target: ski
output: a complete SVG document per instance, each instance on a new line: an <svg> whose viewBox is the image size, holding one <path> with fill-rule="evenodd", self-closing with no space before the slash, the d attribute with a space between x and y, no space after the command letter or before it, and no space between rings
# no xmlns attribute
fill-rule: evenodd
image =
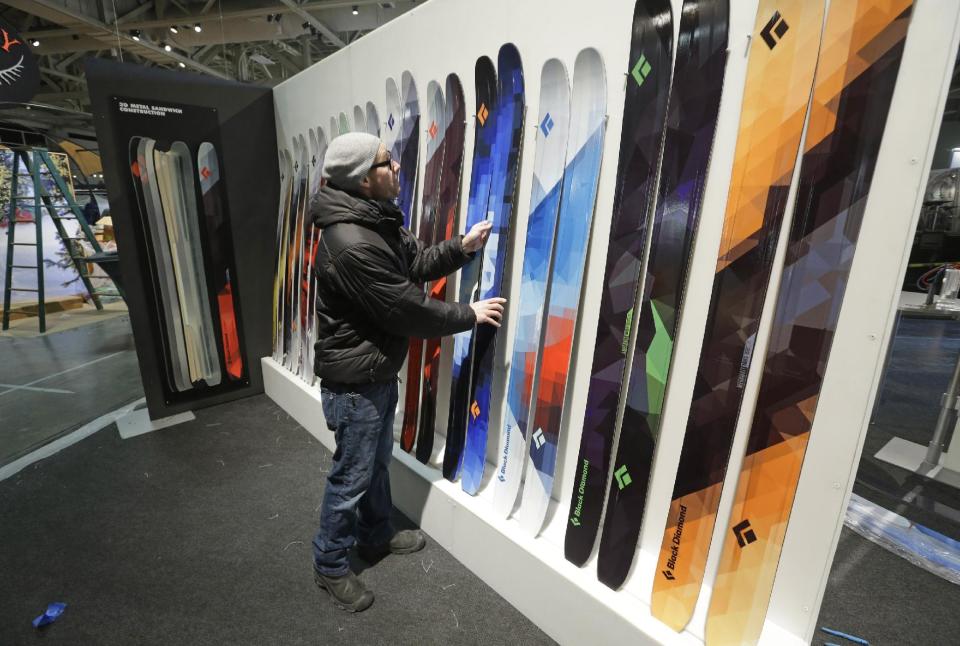
<svg viewBox="0 0 960 646"><path fill-rule="evenodd" d="M790 229L784 270L750 433L708 613L705 637L709 644L757 643L761 632L825 372L897 78L913 2L909 0L856 0L845 3L831 3L823 38L800 173L794 219Z"/></svg>
<svg viewBox="0 0 960 646"><path fill-rule="evenodd" d="M338 128L339 134L346 134L352 131L347 115L343 112L340 112L338 116Z"/></svg>
<svg viewBox="0 0 960 646"><path fill-rule="evenodd" d="M478 59L475 65L476 100L474 150L466 221L463 232L468 231L477 223L486 218L492 180L496 116L495 109L497 86L495 69L492 61L484 55ZM466 430L466 421L472 365L473 330L455 334L448 417L443 464L443 476L453 482L459 476L460 462ZM478 284L482 258L481 253L461 268L458 302L467 303L471 301Z"/></svg>
<svg viewBox="0 0 960 646"><path fill-rule="evenodd" d="M356 104L353 109L355 132L367 132L366 115L364 108Z"/></svg>
<svg viewBox="0 0 960 646"><path fill-rule="evenodd" d="M525 457L528 419L542 338L544 306L560 202L569 131L570 107L570 90L566 67L557 59L548 59L541 71L541 85L531 199L521 274L520 294L516 302L517 327L506 391L506 419L500 435L497 456L499 460L493 502L495 513L506 518L513 509L519 489Z"/></svg>
<svg viewBox="0 0 960 646"><path fill-rule="evenodd" d="M283 356L284 318L285 312L284 292L285 288L286 244L288 228L287 221L289 217L293 195L294 183L292 158L288 150L284 149L281 152L280 166L281 188L281 201L279 208L276 242L277 254L277 263L274 277L273 320L274 341L273 352L273 359L282 364Z"/></svg>
<svg viewBox="0 0 960 646"><path fill-rule="evenodd" d="M532 413L530 444L525 470L525 484L517 517L522 527L535 536L540 533L552 493L559 440L580 300L598 186L606 124L606 80L604 64L598 51L590 48L581 51L575 61L570 104L569 139L562 185L558 220L547 296L542 348Z"/></svg>
<svg viewBox="0 0 960 646"><path fill-rule="evenodd" d="M426 247L437 243L436 223L439 204L439 187L443 165L445 127L443 122L444 112L444 100L441 88L435 81L431 81L427 87L428 115L429 124L427 131L426 159L419 238ZM401 449L411 453L417 435L424 340L418 336L410 339L407 361L407 375L405 388L404 407L400 441Z"/></svg>
<svg viewBox="0 0 960 646"><path fill-rule="evenodd" d="M657 617L678 630L688 622L699 594L724 477L753 348L755 334L773 262L808 107L821 34L824 3L801 0L761 0L750 47L738 135L706 328L668 517L657 572L654 596Z"/></svg>
<svg viewBox="0 0 960 646"><path fill-rule="evenodd" d="M191 382L196 386L202 382L209 387L218 385L221 381L219 362L215 357L217 344L214 335L199 226L199 219L195 191L195 178L191 152L185 142L175 141L166 152L154 146L153 152L156 180L154 187L157 191L169 242L183 325L187 364Z"/></svg>
<svg viewBox="0 0 960 646"><path fill-rule="evenodd" d="M152 276L156 297L155 303L157 322L163 324L159 336L168 389L173 392L181 392L192 388L184 362L185 352L178 294L175 285L169 246L166 230L155 191L152 186L155 174L152 169L154 140L135 136L130 143L131 170L144 230L148 237L148 248L151 259Z"/></svg>
<svg viewBox="0 0 960 646"><path fill-rule="evenodd" d="M316 304L317 294L317 277L315 269L316 254L321 234L320 228L313 225L308 202L308 217L312 233L310 244L309 263L305 278L308 282L308 290L307 303L308 313L306 335L306 344L307 348L306 359L306 369L303 376L304 380L312 385L315 379L315 344L317 340ZM323 129L319 125L316 129L317 143L314 186L311 195L315 194L326 182L322 179L322 170L328 143Z"/></svg>
<svg viewBox="0 0 960 646"><path fill-rule="evenodd" d="M437 240L448 240L454 235L459 208L464 150L465 120L465 111L462 87L457 75L449 74L446 79L443 123L445 127L443 166L440 177L439 198L436 218ZM440 337L426 340L423 373L423 389L420 407L419 429L416 444L416 458L426 465L432 458L436 420L437 391L439 380L441 341ZM447 277L442 277L432 283L430 290L431 297L441 301L446 301Z"/></svg>
<svg viewBox="0 0 960 646"><path fill-rule="evenodd" d="M488 217L493 224L488 239L482 251L481 274L477 300L501 296L504 269L510 260L510 233L515 212L523 136L523 122L525 110L523 71L518 49L509 43L502 46L498 53L497 74L498 84L494 123L495 131L491 187L488 205ZM481 484L485 463L497 328L491 325L482 325L475 328L473 344L473 367L468 398L469 414L464 448L461 457L462 489L474 496Z"/></svg>
<svg viewBox="0 0 960 646"><path fill-rule="evenodd" d="M244 364L238 312L239 303L235 300L236 284L236 268L228 209L224 203L217 151L212 143L204 142L199 145L197 159L198 177L201 190L204 216L207 234L209 263L212 270L214 291L216 295L215 322L220 331L220 345L222 349L222 366L231 380L240 380L244 374Z"/></svg>
<svg viewBox="0 0 960 646"><path fill-rule="evenodd" d="M655 448L660 434L661 417L689 263L689 256L698 220L721 97L726 57L729 16L728 0L687 0L682 8L655 208L640 295L632 320L636 321L635 346L628 374L625 403L614 461L614 482L609 485L598 559L598 577L606 584L617 589L630 569L643 519Z"/></svg>
<svg viewBox="0 0 960 646"><path fill-rule="evenodd" d="M402 113L400 137L400 156L396 158L400 165L400 192L398 204L404 216L404 225L413 230L418 224L418 214L416 210L416 198L419 160L420 125L420 110L417 89L412 75L404 70L401 79L401 89Z"/></svg>
<svg viewBox="0 0 960 646"><path fill-rule="evenodd" d="M617 413L623 383L633 309L639 284L642 257L647 236L647 224L655 190L670 85L673 29L670 0L638 0L635 4L622 129L611 228L608 240L601 300L586 408L577 462L577 477L572 506L577 522L568 524L565 539L565 557L577 565L583 566L591 552L598 532Z"/></svg>
<svg viewBox="0 0 960 646"><path fill-rule="evenodd" d="M380 124L377 108L373 102L368 101L366 105L366 132L380 138L381 133Z"/></svg>

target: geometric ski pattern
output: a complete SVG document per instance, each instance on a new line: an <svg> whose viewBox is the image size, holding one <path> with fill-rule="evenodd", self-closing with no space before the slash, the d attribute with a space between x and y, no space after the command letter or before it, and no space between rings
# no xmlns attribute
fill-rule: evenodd
<svg viewBox="0 0 960 646"><path fill-rule="evenodd" d="M533 535L540 533L553 488L558 444L562 426L565 399L586 261L596 201L606 125L606 76L602 58L596 49L588 48L580 51L575 61L570 102L569 135L553 257L550 269L539 373L533 388L535 400L530 428L534 429L535 441L531 445L525 469L525 483L518 519L522 527Z"/></svg>
<svg viewBox="0 0 960 646"><path fill-rule="evenodd" d="M761 0L750 50L739 130L709 312L685 434L655 580L656 615L673 628L680 629L688 622L698 597L715 522L720 491L726 471L763 302L765 298L807 111L820 41L824 8L822 0ZM663 571L675 576L670 581Z"/></svg>
<svg viewBox="0 0 960 646"><path fill-rule="evenodd" d="M459 78L454 74L448 74L446 81L443 123L445 131L442 135L444 144L443 165L440 178L438 207L436 215L437 241L451 239L455 233L460 201L460 190L464 152L465 112L463 93ZM440 337L426 340L423 374L423 388L416 451L417 459L426 465L432 457L436 424L437 393L439 381L441 342ZM430 296L440 301L446 301L447 281L445 276L431 283Z"/></svg>
<svg viewBox="0 0 960 646"><path fill-rule="evenodd" d="M468 232L474 225L486 219L491 187L496 126L495 106L497 94L497 77L493 62L489 57L481 56L475 63L475 129L473 158L464 233ZM455 335L448 418L443 464L443 475L447 479L454 482L459 475L467 423L468 401L473 364L472 357L475 328ZM458 303L469 303L476 299L482 259L482 254L477 254L460 271Z"/></svg>
<svg viewBox="0 0 960 646"><path fill-rule="evenodd" d="M756 643L763 625L789 517L839 314L898 72L913 0L855 0L831 5L823 39L798 190L797 209L790 232L784 270L752 426L708 614L706 637L710 644Z"/></svg>
<svg viewBox="0 0 960 646"><path fill-rule="evenodd" d="M404 217L404 225L411 229L417 225L417 218L415 196L417 187L419 156L420 122L420 111L416 86L412 75L407 71L403 71L401 79L402 120L400 126L400 156L397 158L400 164L400 192L398 204Z"/></svg>
<svg viewBox="0 0 960 646"><path fill-rule="evenodd" d="M481 271L478 299L486 299L500 296L505 266L509 263L509 240L516 204L525 110L523 70L519 53L514 45L507 43L499 49L497 73L498 85L494 124L493 164L487 213L492 225L488 239L482 251ZM470 413L467 420L467 429L462 458L462 489L473 495L478 491L485 465L493 373L493 366L498 328L491 325L481 325L474 328L473 369L468 398Z"/></svg>
<svg viewBox="0 0 960 646"><path fill-rule="evenodd" d="M642 291L634 312L637 328L619 440L613 465L616 470L624 469L631 475L631 486L610 487L599 551L598 572L602 582L616 589L624 582L632 563L642 523L655 449L660 432L661 417L692 244L700 211L722 90L726 58L729 13L728 0L687 0L683 5L660 174L660 180Z"/></svg>
<svg viewBox="0 0 960 646"><path fill-rule="evenodd" d="M640 59L645 59L637 73L645 73L642 83L632 76L627 81L611 228L607 244L605 269L588 394L576 470L577 476L570 504L569 518L577 520L567 524L564 552L568 560L582 567L592 551L598 531L607 478L616 417L624 377L625 357L629 342L625 332L629 329L640 276L642 257L660 157L670 84L673 35L671 4L669 0L637 0L634 9L630 55L626 70L635 69Z"/></svg>
<svg viewBox="0 0 960 646"><path fill-rule="evenodd" d="M501 518L509 515L515 503L525 462L525 451L528 418L542 337L544 306L557 221L569 130L570 92L567 73L562 61L551 59L544 64L541 74L541 90L532 189L521 275L520 295L514 306L517 327L506 393L506 420L499 437L498 466L494 498L494 509Z"/></svg>
<svg viewBox="0 0 960 646"><path fill-rule="evenodd" d="M427 88L428 123L432 124L427 133L426 152L426 161L422 194L421 220L419 224L419 239L427 248L437 242L436 217L439 204L439 185L443 166L444 146L442 136L446 129L434 124L443 124L444 102L441 87L434 81L430 81ZM404 411L400 441L401 449L411 453L416 437L420 392L424 339L416 337L410 339L407 361L407 374L404 404Z"/></svg>

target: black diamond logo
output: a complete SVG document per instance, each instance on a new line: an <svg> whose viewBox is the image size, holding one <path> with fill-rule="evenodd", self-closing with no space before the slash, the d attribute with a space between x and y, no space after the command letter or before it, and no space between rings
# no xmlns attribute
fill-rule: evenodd
<svg viewBox="0 0 960 646"><path fill-rule="evenodd" d="M789 26L781 16L778 10L776 11L761 31L761 36L769 49L773 50L789 29Z"/></svg>
<svg viewBox="0 0 960 646"><path fill-rule="evenodd" d="M737 540L739 547L742 548L751 543L755 542L757 539L755 532L750 528L750 524L748 520L744 520L733 527L732 530Z"/></svg>

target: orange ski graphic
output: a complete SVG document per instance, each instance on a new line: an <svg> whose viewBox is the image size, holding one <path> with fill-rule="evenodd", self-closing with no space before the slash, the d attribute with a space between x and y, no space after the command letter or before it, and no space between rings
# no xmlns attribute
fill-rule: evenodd
<svg viewBox="0 0 960 646"><path fill-rule="evenodd" d="M762 630L827 363L899 69L913 0L851 0L831 3L822 44L797 195L797 205L789 237L783 274L753 420L709 608L705 637L708 645L756 644Z"/></svg>
<svg viewBox="0 0 960 646"><path fill-rule="evenodd" d="M688 419L682 452L653 586L652 614L676 630L682 630L691 617L699 595L742 392L744 365L748 367L755 334L798 153L813 80L823 20L824 0L762 0L758 11L750 53L736 149L717 264L708 325L698 369L697 386Z"/></svg>

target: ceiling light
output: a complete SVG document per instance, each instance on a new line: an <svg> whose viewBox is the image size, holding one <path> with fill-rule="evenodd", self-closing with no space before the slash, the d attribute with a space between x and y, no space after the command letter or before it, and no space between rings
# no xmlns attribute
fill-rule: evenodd
<svg viewBox="0 0 960 646"><path fill-rule="evenodd" d="M186 67L185 63L181 62L178 63L180 68L184 68Z"/></svg>
<svg viewBox="0 0 960 646"><path fill-rule="evenodd" d="M40 41L37 39L32 39L31 42L32 46L37 47L40 45Z"/></svg>
<svg viewBox="0 0 960 646"><path fill-rule="evenodd" d="M198 33L202 32L202 28L200 24L198 23L194 25L194 31Z"/></svg>
<svg viewBox="0 0 960 646"><path fill-rule="evenodd" d="M170 52L172 51L172 47L168 44L164 44L163 47L166 52Z"/></svg>
<svg viewBox="0 0 960 646"><path fill-rule="evenodd" d="M352 8L352 14L355 16L359 14L359 9L358 5L353 5Z"/></svg>
<svg viewBox="0 0 960 646"><path fill-rule="evenodd" d="M178 29L176 26L172 25L169 28L170 32L176 34L178 33Z"/></svg>

